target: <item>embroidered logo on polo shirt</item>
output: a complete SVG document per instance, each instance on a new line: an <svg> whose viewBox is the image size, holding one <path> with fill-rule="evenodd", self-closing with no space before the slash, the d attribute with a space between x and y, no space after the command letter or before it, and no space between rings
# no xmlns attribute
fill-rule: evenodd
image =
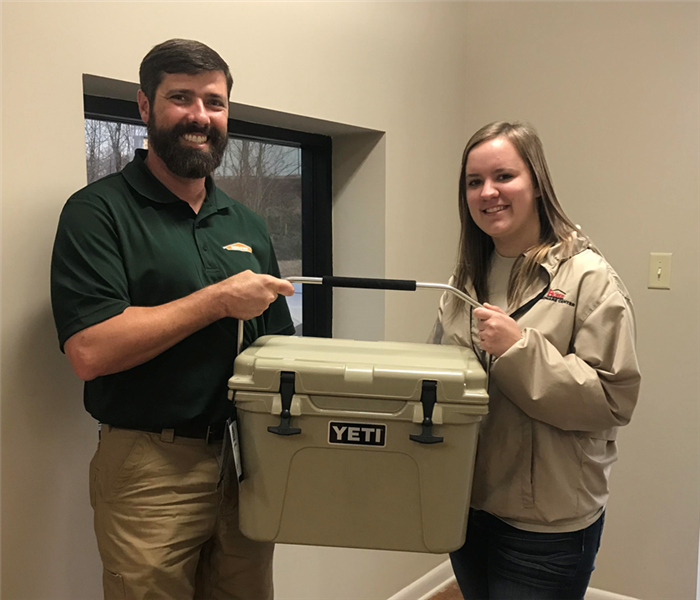
<svg viewBox="0 0 700 600"><path fill-rule="evenodd" d="M545 301L546 300L552 301L557 303L566 304L572 307L576 305L570 301L565 299L566 293L559 289L550 289L548 293L544 297Z"/></svg>
<svg viewBox="0 0 700 600"><path fill-rule="evenodd" d="M247 252L252 253L252 248L247 245L240 242L230 244L223 247L223 249L230 251L234 251Z"/></svg>

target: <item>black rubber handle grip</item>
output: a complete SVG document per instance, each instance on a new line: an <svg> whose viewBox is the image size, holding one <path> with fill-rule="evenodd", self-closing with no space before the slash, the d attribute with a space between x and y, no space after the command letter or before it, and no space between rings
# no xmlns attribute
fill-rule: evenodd
<svg viewBox="0 0 700 600"><path fill-rule="evenodd" d="M415 291L417 288L416 281L408 280L384 279L349 277L325 276L322 279L322 285L326 286L350 288L393 290Z"/></svg>

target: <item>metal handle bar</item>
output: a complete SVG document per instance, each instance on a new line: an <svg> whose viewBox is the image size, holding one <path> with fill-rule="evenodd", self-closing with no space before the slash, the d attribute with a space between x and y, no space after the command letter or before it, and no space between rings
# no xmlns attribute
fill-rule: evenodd
<svg viewBox="0 0 700 600"><path fill-rule="evenodd" d="M325 276L323 277L290 277L284 278L293 283L302 283L326 285L337 287L392 290L401 290L414 291L419 288L424 289L438 289L450 292L466 302L474 308L483 308L482 304L461 290L447 284L429 283L424 283L411 280L402 280L348 277ZM488 376L491 362L488 354L486 354L486 372Z"/></svg>
<svg viewBox="0 0 700 600"><path fill-rule="evenodd" d="M310 284L349 288L390 290L414 291L418 289L437 289L447 291L455 295L476 309L483 306L464 292L447 284L417 282L413 280L406 280L331 276L313 277L294 276L285 278L288 282L295 283ZM238 328L237 351L238 355L242 346L244 333L243 320L239 320Z"/></svg>
<svg viewBox="0 0 700 600"><path fill-rule="evenodd" d="M475 308L479 308L483 306L464 292L452 286L446 284L430 283L424 283L410 280L383 279L348 277L325 276L323 277L287 277L286 280L295 283L313 284L337 287L371 289L415 291L417 289L439 289L451 292Z"/></svg>

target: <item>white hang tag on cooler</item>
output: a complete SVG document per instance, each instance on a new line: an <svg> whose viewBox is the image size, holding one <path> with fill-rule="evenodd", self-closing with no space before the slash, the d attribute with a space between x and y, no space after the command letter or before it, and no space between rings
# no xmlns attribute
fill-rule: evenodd
<svg viewBox="0 0 700 600"><path fill-rule="evenodd" d="M244 476L243 475L242 464L240 455L239 432L238 434L237 420L230 420L228 424L229 433L232 444L232 450L237 477L239 483L243 480Z"/></svg>

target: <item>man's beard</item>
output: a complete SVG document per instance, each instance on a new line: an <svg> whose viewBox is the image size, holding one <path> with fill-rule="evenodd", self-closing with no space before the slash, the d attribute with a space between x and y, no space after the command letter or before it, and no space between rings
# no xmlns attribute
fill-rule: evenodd
<svg viewBox="0 0 700 600"><path fill-rule="evenodd" d="M169 170L178 176L191 179L198 179L210 175L221 163L228 140L226 133L213 126L200 126L195 123L179 123L169 129L157 127L155 116L152 112L147 125L148 145L163 161ZM207 135L210 147L209 151L191 147L183 146L180 141L181 136L189 133Z"/></svg>

